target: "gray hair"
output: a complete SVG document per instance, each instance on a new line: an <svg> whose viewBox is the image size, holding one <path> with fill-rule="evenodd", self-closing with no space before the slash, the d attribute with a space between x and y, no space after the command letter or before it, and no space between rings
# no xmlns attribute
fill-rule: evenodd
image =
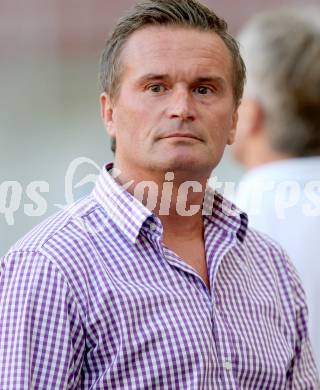
<svg viewBox="0 0 320 390"><path fill-rule="evenodd" d="M223 19L218 17L213 11L198 2L194 0L148 0L138 3L125 17L121 18L110 35L107 41L101 57L100 70L100 80L102 91L107 93L111 99L116 99L119 91L121 79L121 53L125 44L134 32L144 27L153 25L178 26L192 28L202 31L211 31L216 33L223 41L227 47L230 53L233 66L233 72L232 77L234 98L236 106L238 106L243 93L246 72L244 63L241 57L237 41L227 32L227 24ZM115 145L114 140L111 149L115 152Z"/></svg>
<svg viewBox="0 0 320 390"><path fill-rule="evenodd" d="M239 37L241 52L247 67L247 84L245 93L257 99L263 107L265 113L267 133L270 144L275 150L297 157L316 155L320 155L320 9L315 6L309 9L286 8L257 15L242 31Z"/></svg>

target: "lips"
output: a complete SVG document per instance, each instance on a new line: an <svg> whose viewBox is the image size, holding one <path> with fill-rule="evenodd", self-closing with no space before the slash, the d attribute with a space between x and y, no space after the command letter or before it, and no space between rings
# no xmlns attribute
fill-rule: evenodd
<svg viewBox="0 0 320 390"><path fill-rule="evenodd" d="M170 133L166 135L164 135L160 138L186 138L198 140L202 140L200 138L196 136L192 133L182 132L178 132L174 133Z"/></svg>

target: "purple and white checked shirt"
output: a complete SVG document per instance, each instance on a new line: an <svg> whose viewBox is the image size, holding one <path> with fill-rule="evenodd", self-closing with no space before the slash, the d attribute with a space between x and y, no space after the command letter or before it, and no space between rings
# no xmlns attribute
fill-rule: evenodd
<svg viewBox="0 0 320 390"><path fill-rule="evenodd" d="M307 332L307 312L303 290L296 273L280 247L269 239L247 228L245 215L212 191L213 206L212 215L204 216L205 244L211 292L206 286L195 270L162 244L162 227L158 218L115 182L105 168L90 195L55 215L34 229L14 246L1 260L0 301L0 390L40 389L255 389L319 389L319 384ZM233 208L234 213L223 213L222 202L225 207Z"/></svg>

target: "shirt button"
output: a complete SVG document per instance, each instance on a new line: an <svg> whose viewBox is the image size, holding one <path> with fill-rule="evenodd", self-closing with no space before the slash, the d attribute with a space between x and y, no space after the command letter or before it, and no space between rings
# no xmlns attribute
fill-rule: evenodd
<svg viewBox="0 0 320 390"><path fill-rule="evenodd" d="M231 362L229 361L224 361L223 364L223 368L226 370L231 370L232 366Z"/></svg>
<svg viewBox="0 0 320 390"><path fill-rule="evenodd" d="M151 231L155 231L157 229L157 225L155 223L151 223L150 225L150 229Z"/></svg>

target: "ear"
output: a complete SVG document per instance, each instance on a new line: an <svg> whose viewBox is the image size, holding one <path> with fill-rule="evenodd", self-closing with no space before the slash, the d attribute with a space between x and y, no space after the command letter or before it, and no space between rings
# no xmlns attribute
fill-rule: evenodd
<svg viewBox="0 0 320 390"><path fill-rule="evenodd" d="M100 95L100 110L102 119L105 127L108 133L111 137L115 138L115 129L114 125L113 118L114 111L113 104L109 96L104 92Z"/></svg>
<svg viewBox="0 0 320 390"><path fill-rule="evenodd" d="M259 101L246 95L243 99L238 109L239 117L237 128L238 133L240 133L242 138L245 137L253 137L257 135L262 131L264 124L264 112L262 107Z"/></svg>
<svg viewBox="0 0 320 390"><path fill-rule="evenodd" d="M227 144L230 145L231 145L234 143L236 132L237 125L238 119L238 109L235 109L234 114L233 112L232 119L231 128L230 128L227 140Z"/></svg>

